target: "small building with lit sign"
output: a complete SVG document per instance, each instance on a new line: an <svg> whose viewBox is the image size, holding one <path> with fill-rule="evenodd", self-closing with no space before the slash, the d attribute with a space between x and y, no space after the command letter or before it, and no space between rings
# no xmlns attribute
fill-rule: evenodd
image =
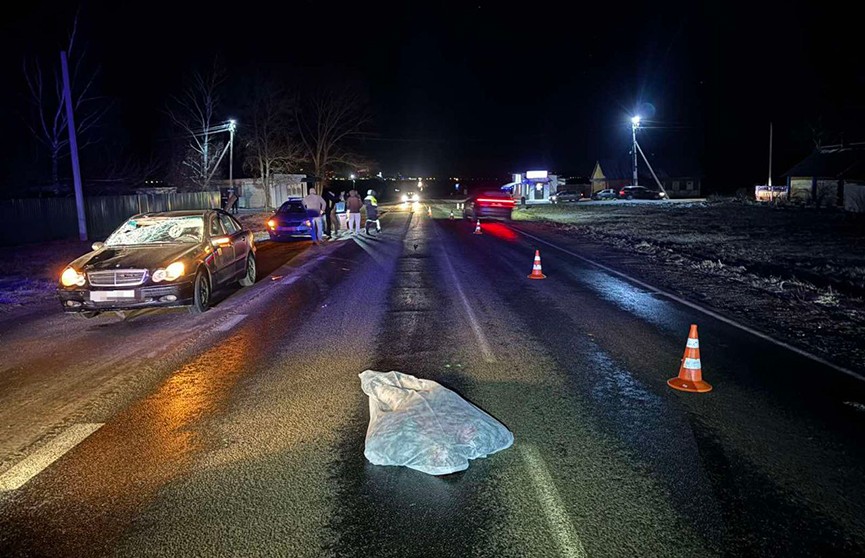
<svg viewBox="0 0 865 558"><path fill-rule="evenodd" d="M512 175L512 182L503 186L501 188L511 191L515 200L521 201L524 196L526 204L535 204L550 203L550 196L556 193L559 185L558 176L551 174L546 170L531 170L524 173L516 173Z"/></svg>

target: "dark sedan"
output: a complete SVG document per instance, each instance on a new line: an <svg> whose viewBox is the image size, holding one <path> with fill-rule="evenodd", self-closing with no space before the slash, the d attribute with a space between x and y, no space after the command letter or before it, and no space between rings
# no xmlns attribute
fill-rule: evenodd
<svg viewBox="0 0 865 558"><path fill-rule="evenodd" d="M103 242L93 243L93 251L73 261L62 273L58 295L64 310L92 318L102 311L125 310L154 307L189 306L192 313L201 313L210 306L212 290L236 282L246 287L254 284L256 277L255 250L252 232L243 228L238 221L224 211L212 209L141 214L131 217Z"/></svg>
<svg viewBox="0 0 865 558"><path fill-rule="evenodd" d="M509 193L502 191L488 191L473 196L464 204L463 213L464 218L475 220L477 219L490 217L507 219L511 219L512 213L515 206L515 202Z"/></svg>
<svg viewBox="0 0 865 558"><path fill-rule="evenodd" d="M267 222L267 229L271 240L280 241L298 238L311 238L312 232L312 223L309 218L300 198L292 198L283 203Z"/></svg>
<svg viewBox="0 0 865 558"><path fill-rule="evenodd" d="M650 189L643 186L624 186L619 191L619 198L631 200L632 199L647 199L656 200L665 199L666 195L664 192Z"/></svg>

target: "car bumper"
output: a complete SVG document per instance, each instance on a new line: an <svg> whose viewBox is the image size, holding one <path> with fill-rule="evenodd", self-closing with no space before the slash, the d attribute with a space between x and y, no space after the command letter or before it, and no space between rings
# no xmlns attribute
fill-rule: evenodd
<svg viewBox="0 0 865 558"><path fill-rule="evenodd" d="M498 208L485 207L481 208L475 208L474 212L476 217L480 218L483 217L510 219L512 214L512 208Z"/></svg>
<svg viewBox="0 0 865 558"><path fill-rule="evenodd" d="M81 312L103 311L148 308L157 307L169 307L184 306L192 304L193 298L193 284L190 280L186 282L161 285L148 285L125 289L121 288L111 289L94 288L58 289L58 297L64 311L72 313Z"/></svg>
<svg viewBox="0 0 865 558"><path fill-rule="evenodd" d="M271 240L279 241L280 240L287 240L299 238L308 238L312 236L312 228L304 225L293 227L279 227L275 230L267 230Z"/></svg>

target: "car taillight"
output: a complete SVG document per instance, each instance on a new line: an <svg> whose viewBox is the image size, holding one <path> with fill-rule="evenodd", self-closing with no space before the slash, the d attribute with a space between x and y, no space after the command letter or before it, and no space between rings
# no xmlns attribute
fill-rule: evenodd
<svg viewBox="0 0 865 558"><path fill-rule="evenodd" d="M515 205L515 200L511 199L495 198L479 198L475 201L479 205L488 205L494 203L498 203L513 206Z"/></svg>
<svg viewBox="0 0 865 558"><path fill-rule="evenodd" d="M619 195L625 195L625 191L624 189L619 191Z"/></svg>

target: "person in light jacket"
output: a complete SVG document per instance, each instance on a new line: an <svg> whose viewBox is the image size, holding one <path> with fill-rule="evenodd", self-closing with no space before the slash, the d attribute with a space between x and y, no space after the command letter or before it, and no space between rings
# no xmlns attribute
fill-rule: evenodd
<svg viewBox="0 0 865 558"><path fill-rule="evenodd" d="M308 195L302 199L302 203L307 213L307 217L311 223L310 227L311 229L312 241L317 244L323 237L323 230L322 216L326 208L326 202L321 196L317 194L315 188L311 187L308 191Z"/></svg>
<svg viewBox="0 0 865 558"><path fill-rule="evenodd" d="M376 232L381 232L381 228L379 220L377 200L375 196L376 192L373 190L368 190L367 196L364 200L364 204L367 214L365 226L366 235L369 235L370 224L374 223L376 227Z"/></svg>

